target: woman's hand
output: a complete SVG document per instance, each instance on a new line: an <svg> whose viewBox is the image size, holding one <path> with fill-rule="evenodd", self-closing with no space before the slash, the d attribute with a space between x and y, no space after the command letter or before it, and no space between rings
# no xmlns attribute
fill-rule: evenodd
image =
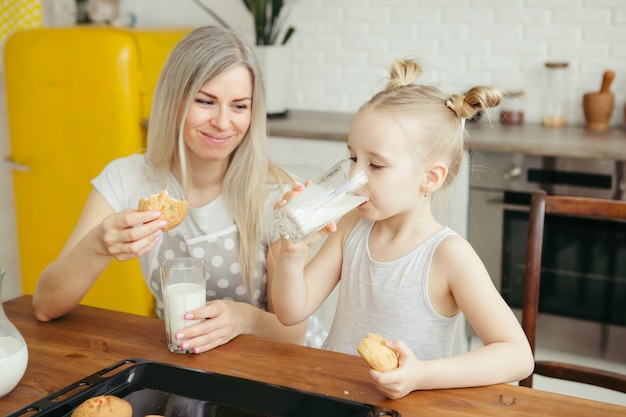
<svg viewBox="0 0 626 417"><path fill-rule="evenodd" d="M210 350L221 345L225 344L234 338L244 333L244 326L251 320L246 315L245 307L256 308L250 305L242 305L242 303L226 300L215 300L207 302L204 307L189 311L185 318L189 320L197 320L202 319L202 322L178 331L175 336L177 340L181 342L181 347L185 350L190 350L197 354Z"/></svg>
<svg viewBox="0 0 626 417"><path fill-rule="evenodd" d="M123 261L138 257L152 249L160 239L162 235L162 228L167 225L167 221L160 219L161 215L160 211L152 211L142 212L132 209L127 210L110 215L102 221L98 239L102 246L102 254L112 256L118 260Z"/></svg>
<svg viewBox="0 0 626 417"><path fill-rule="evenodd" d="M399 354L399 368L386 372L381 372L371 369L370 374L371 380L377 389L387 397L391 399L396 399L401 398L417 388L421 374L420 370L422 366L422 362L417 359L414 354L406 344L400 340L386 341L388 346Z"/></svg>

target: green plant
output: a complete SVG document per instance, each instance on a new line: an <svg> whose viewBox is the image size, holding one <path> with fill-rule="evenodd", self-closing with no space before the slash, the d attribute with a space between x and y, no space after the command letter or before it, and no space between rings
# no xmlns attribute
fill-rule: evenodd
<svg viewBox="0 0 626 417"><path fill-rule="evenodd" d="M287 43L295 31L295 28L291 26L284 28L289 10L289 4L295 0L242 0L247 9L251 14L253 19L255 32L255 41L256 45L273 45L278 44L283 45ZM230 26L211 9L200 0L191 0L197 5L214 18L221 25L228 28ZM282 33L282 38L280 42L277 41Z"/></svg>

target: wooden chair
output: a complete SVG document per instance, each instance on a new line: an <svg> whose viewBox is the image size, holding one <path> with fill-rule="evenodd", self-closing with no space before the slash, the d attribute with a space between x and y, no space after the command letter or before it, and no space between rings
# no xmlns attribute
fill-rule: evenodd
<svg viewBox="0 0 626 417"><path fill-rule="evenodd" d="M522 327L529 341L534 356L535 353L536 335L539 302L540 276L544 228L544 222L546 214L556 214L614 219L626 221L626 201L564 196L547 196L544 191L535 191L532 196L529 221L522 310ZM521 386L532 387L534 374L560 379L584 383L626 393L626 375L572 364L552 361L536 361L534 373L519 383Z"/></svg>

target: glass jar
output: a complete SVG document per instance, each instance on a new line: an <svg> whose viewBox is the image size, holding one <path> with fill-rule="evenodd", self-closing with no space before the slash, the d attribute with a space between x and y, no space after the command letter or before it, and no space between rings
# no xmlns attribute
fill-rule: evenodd
<svg viewBox="0 0 626 417"><path fill-rule="evenodd" d="M567 77L569 64L566 62L545 62L546 71L545 78L543 103L542 124L546 127L564 127L567 123L566 110L568 94L569 94Z"/></svg>
<svg viewBox="0 0 626 417"><path fill-rule="evenodd" d="M28 361L28 351L26 343L20 332L8 319L4 311L3 304L0 303L0 398L12 391L22 378L26 369ZM2 285L6 271L0 266L0 302L2 301Z"/></svg>
<svg viewBox="0 0 626 417"><path fill-rule="evenodd" d="M520 125L524 123L524 110L523 103L524 91L510 91L504 93L504 100L501 113L501 123L508 125Z"/></svg>

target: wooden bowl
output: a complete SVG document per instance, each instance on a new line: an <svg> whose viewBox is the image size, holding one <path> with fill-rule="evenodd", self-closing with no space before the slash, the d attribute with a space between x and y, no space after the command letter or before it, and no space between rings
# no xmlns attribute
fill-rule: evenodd
<svg viewBox="0 0 626 417"><path fill-rule="evenodd" d="M611 93L588 93L583 95L583 108L586 120L586 128L593 130L605 130L609 129L609 122L614 106L614 95Z"/></svg>

